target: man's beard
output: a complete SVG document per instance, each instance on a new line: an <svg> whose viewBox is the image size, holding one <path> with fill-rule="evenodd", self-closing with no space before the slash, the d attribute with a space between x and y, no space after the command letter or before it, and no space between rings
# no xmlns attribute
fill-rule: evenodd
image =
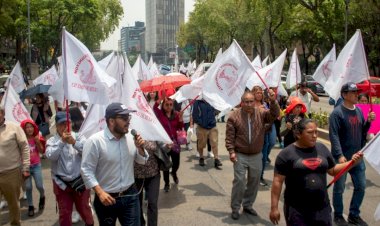
<svg viewBox="0 0 380 226"><path fill-rule="evenodd" d="M114 130L114 132L120 134L120 135L124 135L128 133L128 126L127 129L124 128L118 125L115 125Z"/></svg>

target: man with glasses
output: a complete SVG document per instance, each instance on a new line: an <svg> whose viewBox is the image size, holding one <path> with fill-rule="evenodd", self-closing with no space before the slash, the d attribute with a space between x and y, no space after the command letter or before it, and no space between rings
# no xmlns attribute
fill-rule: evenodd
<svg viewBox="0 0 380 226"><path fill-rule="evenodd" d="M355 83L349 82L342 86L341 91L341 96L343 99L343 103L335 107L329 118L329 134L331 145L331 150L334 158L337 163L343 163L349 161L355 153L362 149L366 142L366 136L372 121L375 120L375 112L370 112L366 121L361 110L354 105L358 103L358 89ZM364 198L366 183L365 169L366 169L364 161L362 161L348 171L351 176L354 188L349 210L348 223L343 217L343 193L345 189L345 183L347 174L345 174L334 184L333 193L334 221L337 226L353 225L360 225L364 226L368 225L360 216L360 207Z"/></svg>
<svg viewBox="0 0 380 226"><path fill-rule="evenodd" d="M94 206L100 225L115 225L117 218L121 225L133 225L140 226L140 218L139 189L135 186L134 175L134 162L141 164L145 164L149 157L148 153L143 149L144 141L140 135L132 135L128 133L131 116L130 113L135 111L129 109L124 105L120 103L112 103L106 109L105 116L107 127L103 130L91 136L84 145L82 166L81 168L83 179L87 188L92 188L95 192Z"/></svg>
<svg viewBox="0 0 380 226"><path fill-rule="evenodd" d="M262 165L262 150L264 142L265 127L265 123L269 123L279 116L280 109L276 99L274 91L269 89L270 111L263 108L255 108L255 95L251 92L245 92L241 98L241 108L234 111L229 115L226 126L226 141L225 145L230 155L230 159L234 165L234 177L231 197L232 219L237 220L240 216L239 212L242 205L245 213L255 216L257 216L257 212L252 207L257 195ZM246 171L248 171L248 175L246 180Z"/></svg>

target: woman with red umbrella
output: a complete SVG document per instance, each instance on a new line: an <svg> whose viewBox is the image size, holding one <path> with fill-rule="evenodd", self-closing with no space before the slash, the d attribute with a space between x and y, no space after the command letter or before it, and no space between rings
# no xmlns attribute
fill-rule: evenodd
<svg viewBox="0 0 380 226"><path fill-rule="evenodd" d="M153 109L158 119L171 139L172 139L173 143L171 150L169 153L173 164L171 174L175 183L178 184L179 180L177 176L177 172L179 167L180 161L180 150L181 148L177 141L177 131L178 131L183 129L183 125L182 112L178 112L174 110L174 100L167 98L168 94L165 92L161 92L163 94L153 107ZM169 171L164 171L163 176L164 174L164 180L165 184L164 188L165 192L169 192L170 186ZM161 108L158 107L162 99Z"/></svg>

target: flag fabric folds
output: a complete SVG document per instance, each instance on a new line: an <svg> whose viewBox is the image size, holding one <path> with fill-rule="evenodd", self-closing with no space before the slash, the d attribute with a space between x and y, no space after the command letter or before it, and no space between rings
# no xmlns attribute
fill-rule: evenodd
<svg viewBox="0 0 380 226"><path fill-rule="evenodd" d="M5 93L1 102L1 107L2 105L5 111L5 119L9 121L11 121L18 124L22 122L23 120L27 119L31 119L29 112L27 110L24 105L21 101L19 97L19 95L15 90L11 84L7 89Z"/></svg>
<svg viewBox="0 0 380 226"><path fill-rule="evenodd" d="M340 92L341 88L345 83L349 82L358 83L365 80L369 79L369 74L365 51L364 49L362 37L360 30L357 30L356 32L343 48L338 57L333 67L331 75L325 84L324 88L331 98L332 98L336 101L340 96Z"/></svg>
<svg viewBox="0 0 380 226"><path fill-rule="evenodd" d="M23 75L21 66L19 61L18 60L16 64L14 67L11 72L9 77L6 82L4 86L7 87L13 86L14 89L18 94L26 88L26 86Z"/></svg>
<svg viewBox="0 0 380 226"><path fill-rule="evenodd" d="M247 81L255 72L251 63L236 41L235 39L228 49L219 57L215 61L208 70L205 78L208 81L203 84L203 99L204 99L217 110L222 111L228 108L234 107L240 103L241 97L244 92Z"/></svg>
<svg viewBox="0 0 380 226"><path fill-rule="evenodd" d="M107 88L113 85L116 81L104 72L85 45L63 28L62 37L63 61L63 83L65 96L69 101L86 102L92 104L99 103L97 104L108 103L109 99L107 93Z"/></svg>
<svg viewBox="0 0 380 226"><path fill-rule="evenodd" d="M332 69L336 61L336 54L335 43L330 51L324 58L317 68L312 77L313 77L315 81L316 81L323 86L325 86L326 81L328 80L331 75L332 71Z"/></svg>
<svg viewBox="0 0 380 226"><path fill-rule="evenodd" d="M287 75L286 86L289 90L290 89L300 83L302 78L301 77L301 71L298 59L297 53L297 49L294 49L290 63L289 70Z"/></svg>
<svg viewBox="0 0 380 226"><path fill-rule="evenodd" d="M33 79L33 83L35 86L39 84L46 85L53 85L56 81L58 78L58 73L54 65L51 68L42 74L34 80Z"/></svg>

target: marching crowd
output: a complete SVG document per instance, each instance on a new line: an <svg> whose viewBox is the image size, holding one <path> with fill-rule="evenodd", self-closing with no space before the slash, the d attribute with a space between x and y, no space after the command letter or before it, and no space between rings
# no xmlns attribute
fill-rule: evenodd
<svg viewBox="0 0 380 226"><path fill-rule="evenodd" d="M218 142L217 111L203 99L179 104L169 97L176 91L167 91L147 93L147 101L173 143L145 140L135 131L129 128L134 111L119 103L109 103L105 112L106 127L85 140L76 133L84 116L76 117L73 110L71 114L58 110L54 116L44 94L37 95L31 111L31 120L25 120L19 125L6 120L4 108L0 106L0 194L8 204L10 225L21 225L19 199L22 187L26 192L29 216L33 218L35 211L32 190L32 178L39 193L38 211L44 211L46 201L41 166L41 155L51 161L51 176L59 214L59 225L72 225L72 214L74 207L86 225L94 225L93 207L100 225L115 225L117 219L123 225L144 225L153 226L158 224L158 200L162 170L165 192L170 192L170 178L176 184L181 183L177 173L180 168L181 145L192 148L183 131L195 131L197 138L196 146L199 166L205 167L204 148L208 147L209 155L213 157L215 169L222 170L223 164L219 157ZM317 124L309 115L312 101L318 102L320 98L303 83L287 98L277 96L275 90L264 90L258 86L244 92L240 105L235 107L227 117L225 146L234 169L231 196L231 218L238 221L241 211L257 217L254 205L259 186L269 186L263 177L266 164L271 161L268 157L277 140L282 149L275 160L273 182L271 190L271 206L269 217L273 225L280 221L279 199L284 186L284 207L283 214L287 225L332 225L333 220L336 225L367 225L360 215L360 207L365 195L365 165L360 151L367 141L367 132L376 115L371 111L365 121L362 111L354 105L364 98L354 83L346 83L341 90L342 103L336 106L329 118L331 152L322 144L317 142ZM343 216L344 206L343 199L346 177L346 173L333 185L332 210L327 191L327 174L334 176L349 164L353 164L349 170L354 188L347 221ZM49 120L54 117L57 134L49 135ZM147 220L142 213L144 199L147 203ZM91 189L94 193L94 200L91 204Z"/></svg>

